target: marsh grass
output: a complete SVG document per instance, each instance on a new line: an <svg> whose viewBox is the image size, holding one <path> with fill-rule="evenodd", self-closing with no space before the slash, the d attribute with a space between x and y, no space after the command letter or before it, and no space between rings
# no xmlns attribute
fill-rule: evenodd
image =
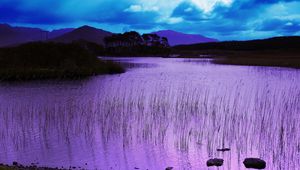
<svg viewBox="0 0 300 170"><path fill-rule="evenodd" d="M18 100L12 99L0 103L0 122L1 126L0 135L2 148L8 145L9 140L17 151L31 146L33 141L37 141L47 148L51 149L50 139L61 141L67 145L72 145L77 138L83 138L90 147L98 145L108 146L110 142L115 141L125 149L133 148L141 143L177 151L185 155L197 149L206 158L218 156L223 156L215 149L225 147L231 147L231 155L224 156L231 162L240 162L244 157L253 155L265 159L271 169L295 169L299 168L300 115L300 90L296 79L292 76L294 84L286 84L274 85L272 81L252 86L239 81L233 82L233 86L223 86L219 83L211 84L192 85L187 82L182 84L173 84L164 79L153 84L146 81L133 82L119 78L117 83L108 79L102 82L95 94L84 95L80 98L63 98L56 103L52 97L48 97L43 102ZM231 167L230 162L227 166Z"/></svg>

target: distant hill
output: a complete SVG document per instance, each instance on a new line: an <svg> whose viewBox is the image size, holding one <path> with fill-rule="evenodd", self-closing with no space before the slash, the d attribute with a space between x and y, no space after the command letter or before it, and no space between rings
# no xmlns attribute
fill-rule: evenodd
<svg viewBox="0 0 300 170"><path fill-rule="evenodd" d="M48 39L55 38L62 35L74 30L71 28L54 30L50 32L48 31L37 28L21 27L14 27L7 24L0 24L0 47L16 45L29 42L40 41L44 41Z"/></svg>
<svg viewBox="0 0 300 170"><path fill-rule="evenodd" d="M183 45L175 46L174 49L181 50L229 50L242 51L246 51L269 50L296 49L300 49L300 36L287 36L283 37L275 37L267 39L254 40L242 41L229 41L219 42L203 43L188 45Z"/></svg>
<svg viewBox="0 0 300 170"><path fill-rule="evenodd" d="M51 40L52 41L65 43L69 43L75 41L82 40L96 43L100 45L104 45L104 38L112 35L112 33L104 30L88 26L82 26L69 32Z"/></svg>
<svg viewBox="0 0 300 170"><path fill-rule="evenodd" d="M112 33L104 30L88 26L83 26L76 29L72 28L67 28L50 31L43 30L38 28L18 27L14 27L7 24L0 24L0 47L16 45L29 42L51 40L49 41L68 43L75 41L82 40L96 43L100 45L104 45L104 38L112 35ZM205 37L200 35L186 34L169 30L165 30L163 31L153 32L161 37L165 37L168 39L171 46L210 42L215 42L218 40Z"/></svg>
<svg viewBox="0 0 300 170"><path fill-rule="evenodd" d="M104 45L104 38L112 35L112 33L104 30L88 26L83 26L76 29L72 28L56 29L58 30L48 31L38 28L18 27L14 27L7 24L0 24L0 47L13 46L29 42L42 41L49 41L66 43L70 43L74 41L78 41L81 40L95 43L99 45Z"/></svg>
<svg viewBox="0 0 300 170"><path fill-rule="evenodd" d="M44 35L44 31L41 29L35 28L17 27L13 27L9 25L5 24L0 24L0 46L6 46L24 43L27 42L35 41L39 41L43 39Z"/></svg>
<svg viewBox="0 0 300 170"><path fill-rule="evenodd" d="M51 39L56 38L70 32L74 30L74 28L62 28L64 29L51 30L53 31L49 32L49 37L47 38Z"/></svg>
<svg viewBox="0 0 300 170"><path fill-rule="evenodd" d="M161 31L153 32L153 34L156 34L162 37L166 37L169 41L169 43L171 46L180 45L194 44L199 43L213 42L217 42L219 40L210 38L201 35L191 34L187 34L174 31L170 30L163 30Z"/></svg>

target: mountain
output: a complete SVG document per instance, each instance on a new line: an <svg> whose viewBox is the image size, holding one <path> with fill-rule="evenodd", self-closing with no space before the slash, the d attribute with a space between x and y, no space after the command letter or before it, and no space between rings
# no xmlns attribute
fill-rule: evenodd
<svg viewBox="0 0 300 170"><path fill-rule="evenodd" d="M48 31L37 28L21 27L14 27L7 24L0 24L0 47L9 46L11 46L24 43L38 41L44 41L46 40L55 38L63 35L74 30L75 29L70 28L54 30L50 32Z"/></svg>
<svg viewBox="0 0 300 170"><path fill-rule="evenodd" d="M213 42L217 42L218 40L202 36L202 35L191 34L187 34L174 31L170 30L163 30L161 31L153 32L153 34L156 34L162 37L164 37L168 38L169 43L171 46L180 45L184 45L200 43Z"/></svg>
<svg viewBox="0 0 300 170"><path fill-rule="evenodd" d="M5 24L0 24L0 47L7 46L15 45L35 41L45 41L47 40L57 42L69 43L73 41L83 40L96 43L102 45L104 44L104 38L112 35L112 33L104 30L88 26L83 26L76 29L70 28L61 29L50 31L51 32L37 28L15 27ZM170 46L191 44L209 42L215 42L218 40L205 37L200 35L186 34L169 30L165 30L163 31L153 32L161 37L168 38Z"/></svg>
<svg viewBox="0 0 300 170"><path fill-rule="evenodd" d="M51 30L53 31L49 32L49 37L47 38L51 39L56 38L70 32L74 30L74 28L62 28L64 29Z"/></svg>
<svg viewBox="0 0 300 170"><path fill-rule="evenodd" d="M44 31L41 29L35 28L17 27L13 27L9 25L5 24L0 24L0 46L6 46L24 43L34 41L39 41L45 38L45 31Z"/></svg>
<svg viewBox="0 0 300 170"><path fill-rule="evenodd" d="M51 40L52 41L66 43L73 42L71 41L83 40L96 43L100 45L103 45L104 43L104 38L108 36L111 36L112 34L113 33L109 32L103 30L88 26L82 26L69 32Z"/></svg>

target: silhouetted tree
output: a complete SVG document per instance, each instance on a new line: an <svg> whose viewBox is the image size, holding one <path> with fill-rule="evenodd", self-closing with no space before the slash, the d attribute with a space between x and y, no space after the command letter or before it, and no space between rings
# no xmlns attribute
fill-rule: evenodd
<svg viewBox="0 0 300 170"><path fill-rule="evenodd" d="M138 32L132 31L130 32L126 32L123 34L115 34L109 37L105 38L106 53L107 55L128 56L135 56L154 55L158 55L163 56L168 55L170 50L168 40L166 37L161 37L156 34L144 34L141 36Z"/></svg>

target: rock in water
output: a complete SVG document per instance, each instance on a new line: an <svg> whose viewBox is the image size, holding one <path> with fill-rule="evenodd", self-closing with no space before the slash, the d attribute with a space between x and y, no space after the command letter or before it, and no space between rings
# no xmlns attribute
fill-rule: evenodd
<svg viewBox="0 0 300 170"><path fill-rule="evenodd" d="M173 170L173 167L168 167L164 170Z"/></svg>
<svg viewBox="0 0 300 170"><path fill-rule="evenodd" d="M207 164L208 167L213 166L222 166L224 161L223 159L215 158L213 159L209 159L206 164Z"/></svg>
<svg viewBox="0 0 300 170"><path fill-rule="evenodd" d="M264 160L257 158L247 158L243 161L243 165L244 164L246 168L262 169L266 168L266 162Z"/></svg>
<svg viewBox="0 0 300 170"><path fill-rule="evenodd" d="M230 151L230 148L220 148L222 149L218 149L216 150L222 152L229 151Z"/></svg>

